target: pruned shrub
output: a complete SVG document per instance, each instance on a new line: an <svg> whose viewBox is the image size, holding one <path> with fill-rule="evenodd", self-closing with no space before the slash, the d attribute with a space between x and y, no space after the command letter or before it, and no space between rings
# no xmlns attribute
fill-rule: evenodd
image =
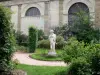
<svg viewBox="0 0 100 75"><path fill-rule="evenodd" d="M23 32L15 32L16 39L16 43L20 46L28 46L28 36L27 35L22 33Z"/></svg>
<svg viewBox="0 0 100 75"><path fill-rule="evenodd" d="M30 27L29 30L29 52L35 52L37 46L38 34L37 29L33 27Z"/></svg>
<svg viewBox="0 0 100 75"><path fill-rule="evenodd" d="M43 30L38 30L38 40L43 40L44 38L44 34Z"/></svg>
<svg viewBox="0 0 100 75"><path fill-rule="evenodd" d="M38 42L38 47L41 48L45 48L50 49L50 44L49 40L42 40Z"/></svg>
<svg viewBox="0 0 100 75"><path fill-rule="evenodd" d="M65 46L66 42L65 40L64 42L64 38L61 36L57 36L56 41L57 45L56 43L56 49L61 49Z"/></svg>
<svg viewBox="0 0 100 75"><path fill-rule="evenodd" d="M17 51L16 49L16 51L21 52L29 52L27 47L23 46L16 46Z"/></svg>
<svg viewBox="0 0 100 75"><path fill-rule="evenodd" d="M12 70L11 57L15 49L15 38L13 34L13 29L11 25L12 25L11 22L11 13L8 8L6 8L0 5L0 74L2 74L2 72L6 72L4 73L8 72L7 73L11 71Z"/></svg>

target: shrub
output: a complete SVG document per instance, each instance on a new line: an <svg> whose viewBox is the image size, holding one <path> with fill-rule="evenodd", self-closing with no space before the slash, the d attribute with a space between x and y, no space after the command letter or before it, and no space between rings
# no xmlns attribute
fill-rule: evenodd
<svg viewBox="0 0 100 75"><path fill-rule="evenodd" d="M100 54L97 53L90 58L92 58L91 63L92 61L91 65L92 71L92 75L100 75Z"/></svg>
<svg viewBox="0 0 100 75"><path fill-rule="evenodd" d="M100 44L93 44L90 49L92 48L93 49L91 53L90 51L91 55L90 58L88 59L90 59L89 63L90 62L92 70L92 75L100 75Z"/></svg>
<svg viewBox="0 0 100 75"><path fill-rule="evenodd" d="M41 48L45 48L50 49L50 44L49 40L42 40L38 42L38 47Z"/></svg>
<svg viewBox="0 0 100 75"><path fill-rule="evenodd" d="M65 62L70 63L71 63L70 70L69 68L69 73L73 73L68 75L100 75L100 44L92 44L94 43L88 44L84 44L84 42L80 42L76 40L78 39L72 38L70 39L69 39L65 47L64 48L63 58ZM85 60L86 64L84 63ZM88 68L86 66L87 64ZM83 60L84 58L84 61ZM81 65L83 66L80 66Z"/></svg>
<svg viewBox="0 0 100 75"><path fill-rule="evenodd" d="M56 42L57 44L56 45L56 49L61 49L65 46L66 42L65 42L63 37L61 36L57 36ZM45 48L50 49L50 44L49 40L42 40L38 42L38 47L41 48Z"/></svg>
<svg viewBox="0 0 100 75"><path fill-rule="evenodd" d="M63 49L64 49L63 57L64 61L68 63L72 61L73 59L77 59L77 57L80 57L84 55L84 50L85 50L84 46L85 46L84 42L80 43L81 42L77 41L77 39L73 37L74 38L69 39L67 42L67 43Z"/></svg>
<svg viewBox="0 0 100 75"><path fill-rule="evenodd" d="M43 30L38 30L38 40L43 40L44 38L44 34Z"/></svg>
<svg viewBox="0 0 100 75"><path fill-rule="evenodd" d="M12 70L11 57L15 49L15 39L13 33L13 29L11 25L11 13L8 8L6 8L0 5L0 74L2 74L2 72L6 72L4 71L10 72L11 68Z"/></svg>
<svg viewBox="0 0 100 75"><path fill-rule="evenodd" d="M75 59L71 64L67 73L69 73L66 75L92 75L90 65L91 64L87 63L86 59L82 58L77 58L77 60Z"/></svg>
<svg viewBox="0 0 100 75"><path fill-rule="evenodd" d="M55 34L57 34L58 36L62 36L66 41L70 35L70 33L69 28L67 24L64 25L61 25L57 27L56 26L54 30Z"/></svg>
<svg viewBox="0 0 100 75"><path fill-rule="evenodd" d="M37 29L33 27L30 27L29 30L29 52L35 52L37 46L37 42L38 38Z"/></svg>
<svg viewBox="0 0 100 75"><path fill-rule="evenodd" d="M66 42L65 40L64 42L64 38L61 36L57 36L56 41L57 45L56 43L56 49L61 49L65 46Z"/></svg>
<svg viewBox="0 0 100 75"><path fill-rule="evenodd" d="M21 32L15 32L16 40L17 44L20 46L28 46L28 36L24 34Z"/></svg>
<svg viewBox="0 0 100 75"><path fill-rule="evenodd" d="M28 52L28 48L24 46L17 46L16 48L17 50L16 51L24 52Z"/></svg>

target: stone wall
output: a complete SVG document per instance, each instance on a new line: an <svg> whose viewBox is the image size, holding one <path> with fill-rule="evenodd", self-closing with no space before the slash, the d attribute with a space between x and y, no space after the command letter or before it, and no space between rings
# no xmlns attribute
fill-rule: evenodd
<svg viewBox="0 0 100 75"><path fill-rule="evenodd" d="M11 0L13 1L0 2L2 4L6 6L10 6L12 11L13 11L12 18L12 22L14 23L14 27L17 31L21 31L26 34L28 34L28 29L30 25L32 25L40 29L43 29L46 33L47 34L48 34L50 29L55 27L56 26L66 24L68 23L68 11L69 9L74 3L81 2L87 5L89 8L90 13L93 13L94 15L95 9L95 0ZM26 17L25 15L26 11L31 7L36 7L40 10L41 14L40 18L32 17ZM98 2L100 2L99 0L96 0L97 5L96 10L97 11L100 7ZM96 14L98 18L99 10ZM98 20L97 18L96 22Z"/></svg>
<svg viewBox="0 0 100 75"><path fill-rule="evenodd" d="M95 19L96 27L99 28L100 28L100 0L95 0Z"/></svg>

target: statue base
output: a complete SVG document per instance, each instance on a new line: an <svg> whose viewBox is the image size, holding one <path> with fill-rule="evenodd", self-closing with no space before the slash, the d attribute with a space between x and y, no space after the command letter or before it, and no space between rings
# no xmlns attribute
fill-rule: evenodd
<svg viewBox="0 0 100 75"><path fill-rule="evenodd" d="M57 53L53 51L49 51L48 54L48 56L52 56L56 57L57 55Z"/></svg>

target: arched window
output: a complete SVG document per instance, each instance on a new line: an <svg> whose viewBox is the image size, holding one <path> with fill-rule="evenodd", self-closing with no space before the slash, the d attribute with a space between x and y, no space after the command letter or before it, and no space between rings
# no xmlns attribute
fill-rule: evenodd
<svg viewBox="0 0 100 75"><path fill-rule="evenodd" d="M81 11L80 10L86 13L84 14L89 17L89 10L88 6L83 3L78 2L78 3L73 4L69 9L68 14L68 21L69 25L72 25L76 20L77 18L78 20L78 16L75 14Z"/></svg>
<svg viewBox="0 0 100 75"><path fill-rule="evenodd" d="M35 7L30 7L32 8L29 8L26 12L25 16L38 17L40 17L40 13L39 9Z"/></svg>

